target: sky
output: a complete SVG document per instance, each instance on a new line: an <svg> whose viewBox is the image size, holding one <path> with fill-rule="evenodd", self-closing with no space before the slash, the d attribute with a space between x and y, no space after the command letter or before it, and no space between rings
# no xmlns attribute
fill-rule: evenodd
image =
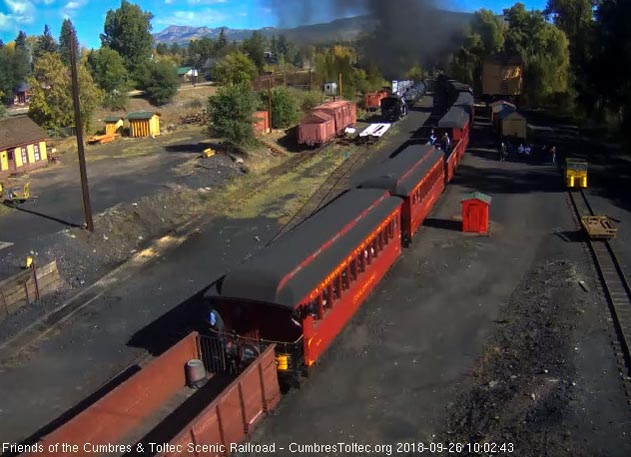
<svg viewBox="0 0 631 457"><path fill-rule="evenodd" d="M0 38L5 42L13 41L19 30L23 30L29 35L40 35L46 23L50 26L53 36L58 37L62 21L67 17L71 19L76 28L81 45L90 48L100 48L99 34L103 32L103 25L107 11L120 7L120 0L0 0ZM154 16L152 23L154 33L161 31L169 25L206 26L211 28L224 26L237 29L254 29L277 26L277 20L273 11L267 7L269 3L265 0L136 0L143 10L151 12ZM445 8L460 11L473 11L483 7L498 12L514 4L517 0L444 0ZM528 9L544 9L547 0L521 0ZM332 19L321 15L313 22L320 22Z"/></svg>

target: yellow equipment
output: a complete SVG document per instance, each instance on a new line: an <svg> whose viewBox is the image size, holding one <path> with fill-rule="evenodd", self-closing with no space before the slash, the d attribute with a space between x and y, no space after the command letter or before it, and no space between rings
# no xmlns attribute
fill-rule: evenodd
<svg viewBox="0 0 631 457"><path fill-rule="evenodd" d="M26 259L26 269L28 269L32 267L33 265L33 257L31 256L27 256Z"/></svg>
<svg viewBox="0 0 631 457"><path fill-rule="evenodd" d="M5 188L0 182L0 199L7 202L16 203L24 203L29 199L30 195L30 181L28 181L21 187L16 186Z"/></svg>
<svg viewBox="0 0 631 457"><path fill-rule="evenodd" d="M581 221L583 227L591 239L610 239L615 237L617 233L617 228L608 216L582 216Z"/></svg>
<svg viewBox="0 0 631 457"><path fill-rule="evenodd" d="M278 371L287 371L289 368L289 355L287 354L280 354L276 357L277 367Z"/></svg>
<svg viewBox="0 0 631 457"><path fill-rule="evenodd" d="M570 188L577 187L587 188L587 172L588 166L586 161L577 159L568 158L566 161L566 171L565 169L566 186Z"/></svg>
<svg viewBox="0 0 631 457"><path fill-rule="evenodd" d="M203 153L204 157L209 158L215 155L215 151L211 148L208 148L203 151Z"/></svg>

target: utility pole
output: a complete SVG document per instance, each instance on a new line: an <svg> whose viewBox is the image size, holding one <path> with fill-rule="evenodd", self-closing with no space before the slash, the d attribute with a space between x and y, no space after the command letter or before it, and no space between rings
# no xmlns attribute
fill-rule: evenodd
<svg viewBox="0 0 631 457"><path fill-rule="evenodd" d="M343 83L342 73L340 73L338 74L339 84L339 91L340 99L344 98L343 97L343 93L342 89L343 89L342 83Z"/></svg>
<svg viewBox="0 0 631 457"><path fill-rule="evenodd" d="M73 101L75 113L75 126L77 141L82 190L84 211L85 215L86 227L90 232L94 232L94 227L91 208L85 158L82 121L81 116L79 95L78 72L76 58L77 51L76 46L76 37L74 31L70 32L70 41L71 47L70 52L70 56L72 83Z"/></svg>
<svg viewBox="0 0 631 457"><path fill-rule="evenodd" d="M272 80L268 78L268 120L270 132L272 129Z"/></svg>

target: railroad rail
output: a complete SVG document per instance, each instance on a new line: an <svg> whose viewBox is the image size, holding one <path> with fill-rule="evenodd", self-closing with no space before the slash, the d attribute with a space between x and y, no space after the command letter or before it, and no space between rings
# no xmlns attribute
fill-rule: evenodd
<svg viewBox="0 0 631 457"><path fill-rule="evenodd" d="M606 239L592 239L587 235L587 243L594 259L595 266L603 287L613 319L615 329L619 342L620 353L616 354L622 358L621 371L626 370L626 373L622 373L624 385L627 392L628 402L631 406L631 288L624 271L610 242ZM579 226L582 216L595 216L584 189L580 188L577 192L569 190L570 198L574 209L578 217Z"/></svg>
<svg viewBox="0 0 631 457"><path fill-rule="evenodd" d="M284 224L274 237L269 241L268 245L312 215L343 191L349 187L346 179L350 176L351 172L366 161L371 156L363 151L358 151L355 157L349 157L337 167L317 189L311 196L292 216L288 222Z"/></svg>

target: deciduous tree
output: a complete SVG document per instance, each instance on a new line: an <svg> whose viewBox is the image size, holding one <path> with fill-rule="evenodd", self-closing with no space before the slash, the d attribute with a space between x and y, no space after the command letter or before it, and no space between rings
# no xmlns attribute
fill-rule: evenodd
<svg viewBox="0 0 631 457"><path fill-rule="evenodd" d="M214 79L219 83L225 85L236 85L249 84L257 77L258 73L256 66L252 60L245 54L237 51L229 54L223 59L217 63L214 69Z"/></svg>
<svg viewBox="0 0 631 457"><path fill-rule="evenodd" d="M105 93L104 100L105 105L112 108L124 108L127 98L126 93L130 88L129 75L122 58L117 52L107 47L103 47L98 50L90 53L87 60L92 75L94 80Z"/></svg>
<svg viewBox="0 0 631 457"><path fill-rule="evenodd" d="M72 125L74 121L74 112L70 71L62 62L59 53L46 53L36 62L32 76L28 80L32 92L29 107L29 115L41 126L48 129L57 129ZM91 117L94 111L102 101L103 93L94 82L87 68L83 65L79 65L78 69L79 93L80 106L84 127L88 130L90 125Z"/></svg>
<svg viewBox="0 0 631 457"><path fill-rule="evenodd" d="M253 127L253 114L257 105L257 101L247 84L235 84L220 88L217 94L209 98L209 110L210 118L209 131L212 136L225 139L237 145L247 145L251 144L255 141L255 137Z"/></svg>
<svg viewBox="0 0 631 457"><path fill-rule="evenodd" d="M120 8L113 10L109 10L106 16L104 27L104 32L101 36L102 45L107 46L120 54L123 58L129 71L133 73L141 66L146 64L151 55L153 48L153 42L151 21L154 16L149 12L145 12L137 5L133 4L126 0L122 0Z"/></svg>
<svg viewBox="0 0 631 457"><path fill-rule="evenodd" d="M142 87L148 100L154 105L158 106L163 105L171 101L178 91L179 85L179 80L176 67L170 61L161 61L148 65L149 71L143 76Z"/></svg>

